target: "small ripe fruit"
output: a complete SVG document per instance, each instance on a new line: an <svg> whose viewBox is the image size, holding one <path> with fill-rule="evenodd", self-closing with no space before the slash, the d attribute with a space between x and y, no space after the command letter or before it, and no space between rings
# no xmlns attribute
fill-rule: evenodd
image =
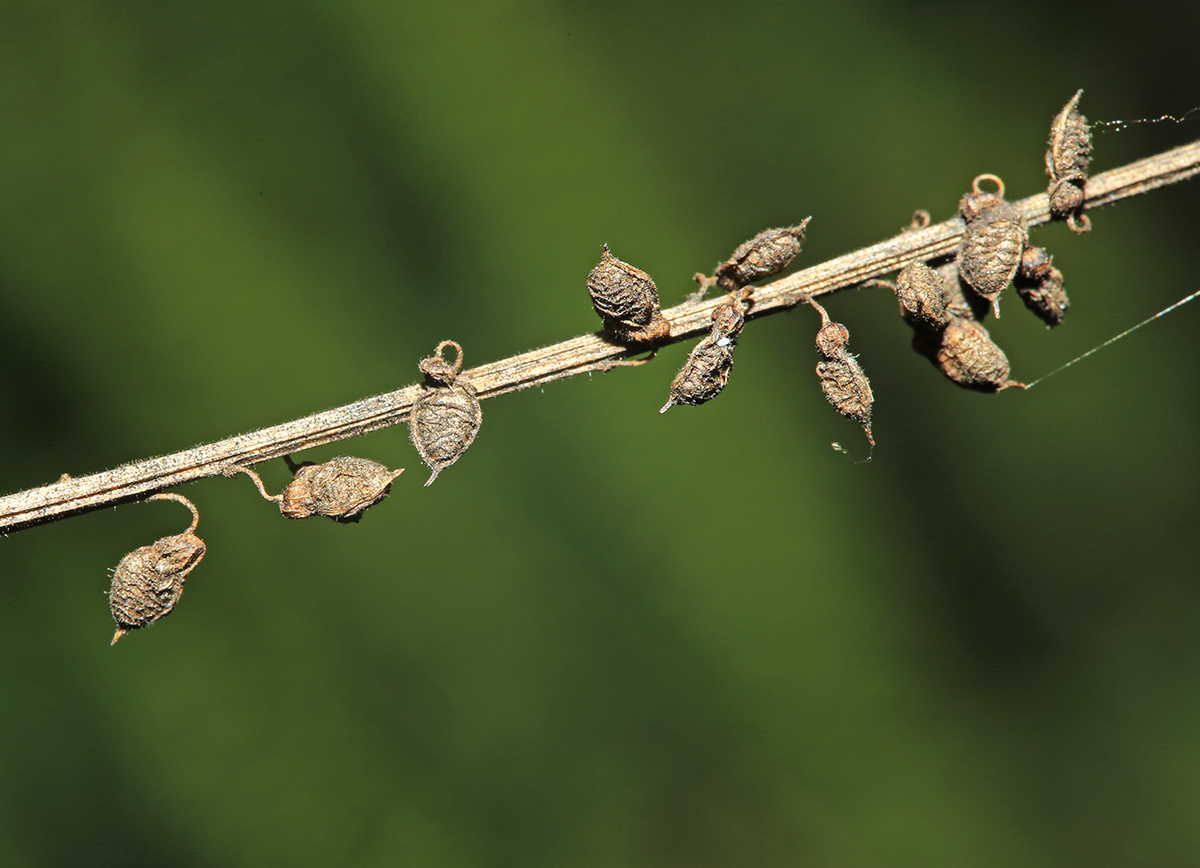
<svg viewBox="0 0 1200 868"><path fill-rule="evenodd" d="M744 289L730 295L728 300L714 308L712 315L713 324L709 335L697 343L671 385L669 400L659 411L664 413L676 404L700 405L717 396L726 385L733 362L733 352L744 324L744 301L752 292Z"/></svg>
<svg viewBox="0 0 1200 868"><path fill-rule="evenodd" d="M1062 273L1052 265L1052 257L1041 247L1029 247L1024 253L1020 270L1014 280L1014 287L1028 308L1043 320L1051 328L1061 323L1069 306L1069 300L1065 292Z"/></svg>
<svg viewBox="0 0 1200 868"><path fill-rule="evenodd" d="M986 392L997 392L1011 386L1026 388L1023 384L1011 380L1009 363L1005 354L991 339L986 329L974 320L953 317L944 329L937 332L919 329L914 333L913 348L927 357L951 380L963 387Z"/></svg>
<svg viewBox="0 0 1200 868"><path fill-rule="evenodd" d="M911 318L935 329L945 324L948 320L942 275L924 263L914 262L902 269L898 275L894 286L896 294L906 318Z"/></svg>
<svg viewBox="0 0 1200 868"><path fill-rule="evenodd" d="M972 192L963 197L960 203L960 211L967 226L958 252L959 270L964 281L991 303L995 315L999 317L998 297L1016 273L1027 239L1027 231L1017 208L1004 199L1004 186L1002 181L994 175L980 175L973 180ZM998 192L990 193L980 190L979 183L984 180L991 180L998 186Z"/></svg>
<svg viewBox="0 0 1200 868"><path fill-rule="evenodd" d="M788 267L801 250L806 228L811 218L807 218L796 226L765 230L738 247L729 259L718 266L715 273L716 282L723 288L731 292L779 272Z"/></svg>
<svg viewBox="0 0 1200 868"><path fill-rule="evenodd" d="M459 378L463 354L462 347L454 341L442 341L437 347L434 355L421 361L418 367L427 377L424 394L413 404L409 418L410 436L414 447L432 472L425 485L431 485L440 472L457 461L473 441L481 426L482 412L475 388ZM452 347L458 355L452 366L441 357L446 347Z"/></svg>
<svg viewBox="0 0 1200 868"><path fill-rule="evenodd" d="M1078 103L1083 91L1080 89L1053 120L1045 160L1047 173L1050 178L1048 192L1051 214L1058 219L1065 219L1073 232L1082 233L1090 230L1090 220L1083 212L1087 176L1092 150L1091 132L1086 118L1078 110Z"/></svg>
<svg viewBox="0 0 1200 868"><path fill-rule="evenodd" d="M349 456L341 456L320 464L309 462L297 465L285 457L295 477L281 495L269 495L257 473L245 466L233 465L223 471L228 477L240 472L250 476L265 499L279 503L282 515L290 519L302 519L314 516L325 516L342 523L358 522L366 510L388 496L392 482L402 473L403 469L392 471L375 461Z"/></svg>
<svg viewBox="0 0 1200 868"><path fill-rule="evenodd" d="M868 379L856 357L848 353L845 349L849 339L849 331L843 324L832 322L823 307L809 297L809 304L821 315L822 325L816 337L816 347L824 358L817 366L816 370L826 397L840 414L860 423L871 446L875 446L870 426L873 396Z"/></svg>
<svg viewBox="0 0 1200 868"><path fill-rule="evenodd" d="M604 327L622 341L635 343L655 341L670 336L670 326L661 313L658 291L654 282L648 274L613 256L605 243L600 263L593 268L588 277L587 284L595 309L603 321Z"/></svg>
<svg viewBox="0 0 1200 868"><path fill-rule="evenodd" d="M171 612L182 594L186 577L202 559L206 550L204 542L193 534L198 523L198 509L186 498L172 492L152 495L148 500L175 500L185 505L192 512L193 522L183 533L162 538L151 545L139 548L125 555L114 570L110 592L110 610L118 628L110 644L114 644L126 633L146 626Z"/></svg>

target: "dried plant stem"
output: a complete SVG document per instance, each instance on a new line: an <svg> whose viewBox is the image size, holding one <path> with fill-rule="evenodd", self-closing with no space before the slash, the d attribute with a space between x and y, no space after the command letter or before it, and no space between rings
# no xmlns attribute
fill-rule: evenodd
<svg viewBox="0 0 1200 868"><path fill-rule="evenodd" d="M65 477L56 483L0 498L0 533L6 533L129 500L200 478L216 475L231 465L249 465L403 422L422 389L417 384L287 423L80 478ZM940 224L904 232L891 239L792 274L757 289L748 316L752 318L791 307L802 299L819 297L898 270L913 261L926 261L953 253L965 228L961 218L955 217ZM583 373L610 370L632 351L596 332L465 371L462 376L475 386L480 400ZM1087 182L1085 208L1092 209L1200 174L1200 140L1093 177ZM724 300L722 296L706 300L689 301L662 312L671 325L671 336L658 344L675 343L710 330L712 310ZM1030 227L1050 221L1048 197L1043 192L1015 203Z"/></svg>

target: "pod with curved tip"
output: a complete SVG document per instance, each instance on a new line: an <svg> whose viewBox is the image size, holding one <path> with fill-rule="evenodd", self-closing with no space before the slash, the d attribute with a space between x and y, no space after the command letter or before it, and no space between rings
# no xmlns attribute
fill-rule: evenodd
<svg viewBox="0 0 1200 868"><path fill-rule="evenodd" d="M1077 105L1084 90L1080 88L1053 120L1045 160L1047 173L1049 177L1048 194L1051 213L1054 218L1066 220L1070 228L1077 233L1090 231L1090 220L1083 212L1085 190L1092 151L1092 140L1090 127L1085 116L1079 112Z"/></svg>
<svg viewBox="0 0 1200 868"><path fill-rule="evenodd" d="M961 278L978 293L989 301L996 316L999 317L998 296L1010 282L1018 269L1028 236L1024 222L1015 206L1005 200L1003 182L995 175L980 175L973 180L972 192L963 197L959 209L967 226L957 254ZM992 180L998 187L998 193L982 191L979 185L982 180Z"/></svg>
<svg viewBox="0 0 1200 868"><path fill-rule="evenodd" d="M187 506L193 515L192 524L182 533L162 538L151 545L141 547L125 555L114 570L110 592L110 609L117 628L110 644L114 644L126 633L146 626L171 613L182 594L186 577L202 559L206 551L205 543L194 534L198 521L198 511L188 498L172 493L152 495L148 500L174 500Z"/></svg>
<svg viewBox="0 0 1200 868"><path fill-rule="evenodd" d="M462 347L454 341L442 341L433 354L418 365L427 378L422 396L413 404L409 417L410 438L415 448L432 473L425 485L430 485L444 469L457 461L473 441L481 426L481 407L474 387L459 377L462 361ZM452 366L441 357L448 346L458 353Z"/></svg>

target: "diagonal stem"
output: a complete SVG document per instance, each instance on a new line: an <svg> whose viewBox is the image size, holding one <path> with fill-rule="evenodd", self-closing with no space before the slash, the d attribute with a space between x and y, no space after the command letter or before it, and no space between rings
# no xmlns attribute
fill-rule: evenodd
<svg viewBox="0 0 1200 868"><path fill-rule="evenodd" d="M84 477L63 479L55 483L0 498L0 533L6 533L127 501L200 478L219 474L230 465L249 465L404 422L422 387L413 385L286 423L169 455L137 462ZM899 270L912 261L928 261L954 253L964 230L962 219L955 217L937 225L903 232L891 239L807 268L755 289L750 318L789 308L805 297L820 297ZM609 370L636 349L615 342L595 332L468 370L460 375L475 386L480 400L583 373ZM1200 174L1200 140L1098 175L1087 181L1085 208L1092 209ZM709 331L712 310L723 300L719 298L683 303L662 312L671 325L671 336L658 344L662 346ZM1015 203L1030 227L1050 221L1048 195L1041 193Z"/></svg>

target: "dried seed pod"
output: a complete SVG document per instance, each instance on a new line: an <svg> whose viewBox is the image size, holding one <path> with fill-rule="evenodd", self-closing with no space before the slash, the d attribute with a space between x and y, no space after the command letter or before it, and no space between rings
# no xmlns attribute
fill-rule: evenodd
<svg viewBox="0 0 1200 868"><path fill-rule="evenodd" d="M325 516L342 523L358 522L365 510L387 497L392 483L404 470L391 471L385 466L371 460L348 456L341 456L320 464L309 462L297 465L285 457L295 477L281 495L269 495L256 472L244 466L232 465L222 471L227 476L244 473L251 477L264 498L279 503L281 514L290 519L302 519L314 516Z"/></svg>
<svg viewBox="0 0 1200 868"><path fill-rule="evenodd" d="M1065 291L1062 273L1047 261L1045 271L1038 276L1027 277L1020 272L1013 282L1017 292L1028 308L1038 316L1051 328L1061 323L1069 306L1069 300Z"/></svg>
<svg viewBox="0 0 1200 868"><path fill-rule="evenodd" d="M738 247L729 259L718 266L715 274L716 282L727 290L732 291L777 273L788 267L801 250L806 228L811 218L807 218L796 226L765 230Z"/></svg>
<svg viewBox="0 0 1200 868"><path fill-rule="evenodd" d="M125 633L146 626L171 612L182 594L186 577L205 555L205 543L193 534L198 524L198 510L188 499L178 494L165 493L151 496L148 500L174 500L186 505L194 517L191 525L183 533L162 538L151 545L139 548L125 555L114 570L110 592L110 609L117 628L110 644L115 644Z"/></svg>
<svg viewBox="0 0 1200 868"><path fill-rule="evenodd" d="M915 262L910 264L900 271L895 282L895 291L903 311L910 317L934 328L944 325L948 320L942 275L924 263Z"/></svg>
<svg viewBox="0 0 1200 868"><path fill-rule="evenodd" d="M1016 207L1004 199L1004 186L1002 181L994 175L980 175L973 180L972 193L967 194L960 203L960 211L967 225L958 253L959 268L962 279L991 303L995 315L999 317L998 297L1016 273L1027 239L1026 227ZM978 185L984 180L990 180L997 184L998 193L983 192Z"/></svg>
<svg viewBox="0 0 1200 868"><path fill-rule="evenodd" d="M668 401L659 411L664 413L676 404L700 405L717 396L726 385L733 362L733 353L744 324L744 301L752 293L744 289L732 294L727 301L717 306L712 313L713 324L709 335L696 344L684 365L673 380Z"/></svg>
<svg viewBox="0 0 1200 868"><path fill-rule="evenodd" d="M1010 367L1006 355L991 339L986 329L980 324L972 320L953 317L945 328L937 332L918 330L914 333L913 348L927 357L951 380L963 387L986 392L996 392L1011 386L1026 388L1022 384L1009 379Z"/></svg>
<svg viewBox="0 0 1200 868"><path fill-rule="evenodd" d="M442 341L437 347L434 355L422 361L418 366L430 382L424 384L424 392L411 409L409 419L410 436L415 449L432 472L425 485L430 485L442 470L456 462L473 441L480 428L482 416L480 404L473 386L457 377L462 363L462 347L454 341ZM446 347L452 347L458 356L451 366L441 357Z"/></svg>
<svg viewBox="0 0 1200 868"><path fill-rule="evenodd" d="M1050 178L1048 191L1051 214L1058 219L1065 219L1072 230L1081 233L1090 230L1090 220L1083 212L1085 189L1092 148L1091 132L1086 118L1078 110L1078 103L1083 91L1080 89L1053 120L1045 160L1047 173Z"/></svg>
<svg viewBox="0 0 1200 868"><path fill-rule="evenodd" d="M830 402L842 416L859 422L872 448L875 444L870 426L873 396L868 379L856 357L848 353L845 348L849 339L848 329L842 324L831 321L823 307L809 297L808 302L821 315L822 325L816 337L816 347L824 358L816 367L823 391Z"/></svg>
<svg viewBox="0 0 1200 868"><path fill-rule="evenodd" d="M298 468L293 481L282 494L280 505L281 513L287 518L300 519L315 515L326 516L338 522L358 522L365 510L387 497L392 482L402 473L404 469L390 470L385 466L371 460L350 456L340 456L320 464L306 463Z"/></svg>
<svg viewBox="0 0 1200 868"><path fill-rule="evenodd" d="M661 313L658 291L654 282L648 274L613 256L605 243L600 263L588 274L587 285L595 309L604 323L604 327L624 342L649 342L670 336L670 326Z"/></svg>

